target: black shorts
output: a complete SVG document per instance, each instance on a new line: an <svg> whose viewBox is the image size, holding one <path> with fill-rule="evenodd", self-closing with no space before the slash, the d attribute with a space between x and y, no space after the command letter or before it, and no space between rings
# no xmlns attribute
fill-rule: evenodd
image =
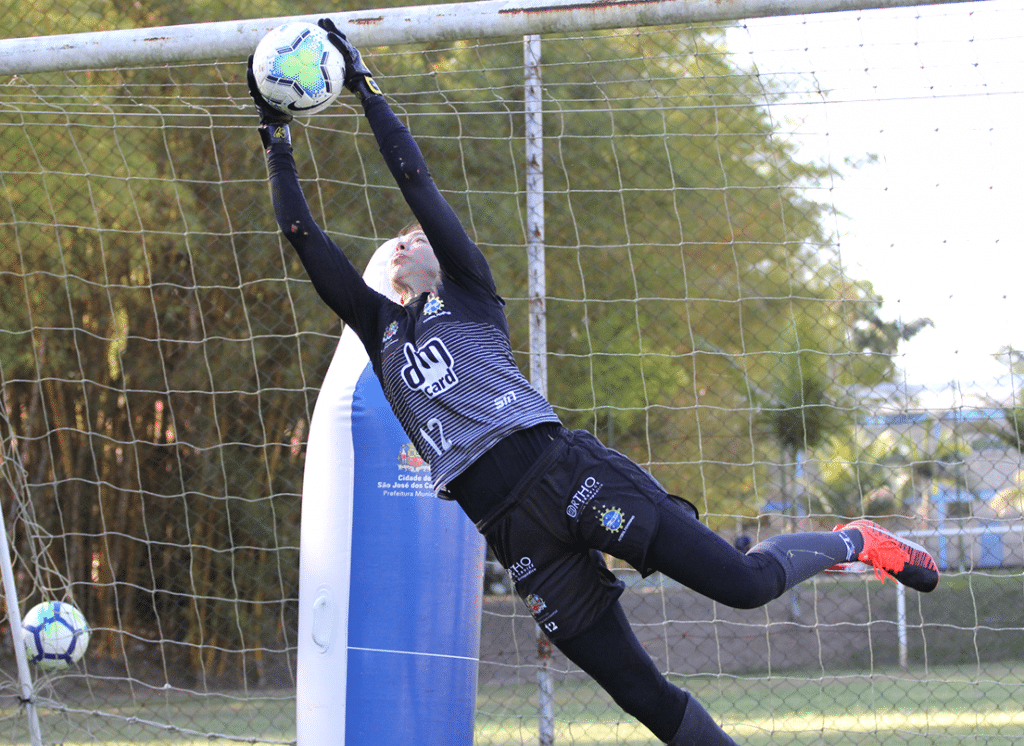
<svg viewBox="0 0 1024 746"><path fill-rule="evenodd" d="M675 499L649 473L586 432L561 430L557 438L525 475L501 509L478 525L498 559L508 571L516 590L545 634L554 641L566 640L587 629L621 594L625 585L608 570L602 552L624 560L646 576L654 571L645 564L646 553L658 529L660 509Z"/></svg>

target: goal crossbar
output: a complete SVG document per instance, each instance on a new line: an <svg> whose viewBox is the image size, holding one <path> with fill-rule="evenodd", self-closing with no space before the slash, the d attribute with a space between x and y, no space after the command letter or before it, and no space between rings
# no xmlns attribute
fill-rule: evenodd
<svg viewBox="0 0 1024 746"><path fill-rule="evenodd" d="M565 2L561 0L480 0L476 2L353 11L330 15L344 32L356 35L364 47L419 43L428 41L488 38L615 28L658 26L749 18L983 1L971 0L593 0L586 2ZM245 58L269 30L288 21L314 21L323 14L93 32L0 40L0 75L167 64Z"/></svg>

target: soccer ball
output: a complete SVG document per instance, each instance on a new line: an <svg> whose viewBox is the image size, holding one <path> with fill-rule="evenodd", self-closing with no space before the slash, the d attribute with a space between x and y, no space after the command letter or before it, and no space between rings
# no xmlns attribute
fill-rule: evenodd
<svg viewBox="0 0 1024 746"><path fill-rule="evenodd" d="M292 22L273 29L259 43L254 53L253 72L260 92L269 104L287 113L310 115L322 111L336 99L343 85L345 70L344 58L328 37L327 32L315 25L303 22Z"/></svg>
<svg viewBox="0 0 1024 746"><path fill-rule="evenodd" d="M67 668L82 658L89 642L90 630L82 613L72 605L60 602L44 602L32 608L25 616L22 623L24 645L31 661L46 669L58 669Z"/></svg>

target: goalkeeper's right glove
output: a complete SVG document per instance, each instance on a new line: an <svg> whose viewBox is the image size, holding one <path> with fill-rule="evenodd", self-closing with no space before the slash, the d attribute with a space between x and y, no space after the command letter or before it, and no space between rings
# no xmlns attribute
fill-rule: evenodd
<svg viewBox="0 0 1024 746"><path fill-rule="evenodd" d="M329 40L341 53L345 62L345 74L344 85L362 101L369 95L383 95L362 59L360 53L347 39L330 18L323 18L318 21L318 26L327 32Z"/></svg>
<svg viewBox="0 0 1024 746"><path fill-rule="evenodd" d="M253 70L253 55L249 55L247 66L247 82L250 95L253 100L260 118L260 124L259 133L265 149L269 149L275 141L281 141L290 144L290 134L288 124L293 120L293 114L282 111L271 105L264 97L259 90Z"/></svg>

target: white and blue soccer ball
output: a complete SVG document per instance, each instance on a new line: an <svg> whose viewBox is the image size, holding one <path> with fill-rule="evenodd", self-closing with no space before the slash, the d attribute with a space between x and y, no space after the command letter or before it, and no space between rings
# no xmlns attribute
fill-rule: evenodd
<svg viewBox="0 0 1024 746"><path fill-rule="evenodd" d="M313 24L302 22L291 22L273 29L259 43L253 55L253 72L260 92L268 103L282 111L297 115L310 115L323 111L336 99L343 86L345 68L344 57L330 41L326 31Z"/></svg>
<svg viewBox="0 0 1024 746"><path fill-rule="evenodd" d="M60 669L69 667L81 659L87 648L90 636L90 629L82 613L73 605L61 602L51 601L36 605L25 615L22 624L24 646L31 662L45 669Z"/></svg>

